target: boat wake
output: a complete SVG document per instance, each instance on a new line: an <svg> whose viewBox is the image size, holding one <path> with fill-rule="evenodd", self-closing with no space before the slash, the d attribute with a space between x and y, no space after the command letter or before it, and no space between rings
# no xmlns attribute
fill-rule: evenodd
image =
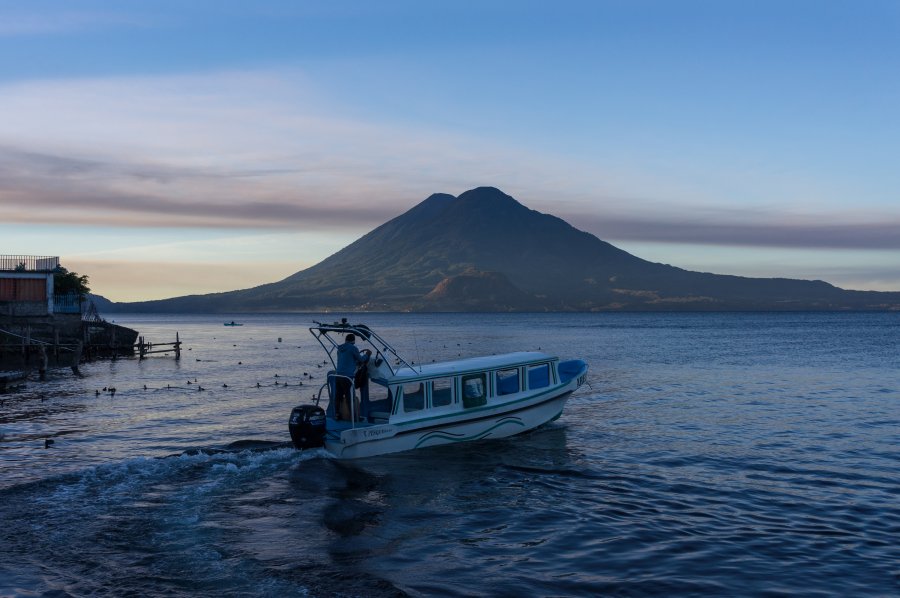
<svg viewBox="0 0 900 598"><path fill-rule="evenodd" d="M308 591L297 576L274 574L264 563L238 557L247 549L234 522L228 523L235 510L254 508L254 503L264 504L271 499L268 489L275 487L280 497L294 472L308 462L326 457L324 450L298 451L281 443L240 441L223 448L199 448L162 458L137 458L91 467L79 472L10 487L0 491L0 517L5 522L0 537L6 555L0 568L0 580L9 580L11 587L0 581L0 595L60 591L77 595L109 592L148 595L214 593L214 588L228 587L236 593L282 595Z"/></svg>

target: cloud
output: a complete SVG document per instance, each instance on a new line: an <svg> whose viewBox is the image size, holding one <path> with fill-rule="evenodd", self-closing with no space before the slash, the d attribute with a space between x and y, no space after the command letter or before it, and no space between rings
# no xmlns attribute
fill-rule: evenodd
<svg viewBox="0 0 900 598"><path fill-rule="evenodd" d="M199 263L187 260L175 261L143 261L138 264L122 260L94 260L73 258L65 261L66 267L80 273L87 273L92 291L114 301L135 301L159 299L182 295L189 289L191 293L207 293L231 291L240 288L249 288L279 280L295 272L296 265L284 262L264 262L248 264L236 263L223 264L203 262Z"/></svg>
<svg viewBox="0 0 900 598"><path fill-rule="evenodd" d="M570 221L578 223L578 227L594 234L607 241L633 241L754 247L845 249L900 249L900 218L887 217L878 222L853 222L861 216L852 217L842 214L823 214L816 217L817 222L811 217L799 218L775 212L745 214L745 218L740 218L741 211L724 212L712 215L699 213L697 218L687 219L683 217L662 215L658 218L617 216L607 217L596 214L579 214L570 216Z"/></svg>
<svg viewBox="0 0 900 598"><path fill-rule="evenodd" d="M54 34L97 29L101 28L142 25L143 21L129 15L115 13L103 12L48 11L43 13L31 12L15 12L0 14L0 37L24 36Z"/></svg>
<svg viewBox="0 0 900 598"><path fill-rule="evenodd" d="M0 147L0 213L9 221L80 224L94 225L100 223L122 226L206 227L223 228L305 228L367 226L380 223L396 215L396 208L376 202L355 206L349 211L346 204L329 202L327 195L304 189L261 192L242 179L263 179L302 174L301 170L278 169L233 171L195 168L183 168L70 158ZM204 189L193 199L183 197L186 187ZM178 188L168 193L153 190L159 187ZM279 194L279 199L266 199Z"/></svg>
<svg viewBox="0 0 900 598"><path fill-rule="evenodd" d="M896 248L900 245L900 214L846 214L833 211L791 213L788 206L774 203L753 210L712 208L710 198L666 197L666 183L618 176L592 164L443 129L373 121L347 115L354 112L333 99L296 69L264 71L37 81L0 85L0 218L7 222L173 228L276 229L302 232L326 229L364 232L397 215L434 192L458 193L479 185L496 185L533 208L555 214L604 239L762 247Z"/></svg>
<svg viewBox="0 0 900 598"><path fill-rule="evenodd" d="M469 136L394 124L378 124L338 115L332 99L320 95L297 71L224 73L194 76L128 77L27 82L0 87L0 112L9 116L0 121L0 215L8 221L172 227L184 226L315 229L325 226L367 230L397 215L436 191L457 193L482 184L499 185L512 192L546 187L546 181L563 178L546 165L547 158Z"/></svg>

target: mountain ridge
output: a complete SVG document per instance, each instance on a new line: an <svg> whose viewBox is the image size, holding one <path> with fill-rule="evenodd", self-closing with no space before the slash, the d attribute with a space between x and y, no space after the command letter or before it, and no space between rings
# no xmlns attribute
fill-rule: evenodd
<svg viewBox="0 0 900 598"><path fill-rule="evenodd" d="M352 311L609 311L634 310L674 311L872 309L900 309L900 293L843 290L826 282L780 278L754 278L696 272L641 259L558 218L529 208L495 187L479 187L455 196L436 192L401 215L389 220L329 257L282 280L243 290L116 305L114 311L168 311L247 312L343 310Z"/></svg>

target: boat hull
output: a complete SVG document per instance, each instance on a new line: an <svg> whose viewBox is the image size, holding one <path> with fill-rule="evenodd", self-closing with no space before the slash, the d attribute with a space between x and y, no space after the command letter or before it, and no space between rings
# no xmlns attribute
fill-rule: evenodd
<svg viewBox="0 0 900 598"><path fill-rule="evenodd" d="M559 417L567 400L574 390L569 384L548 393L502 405L486 407L475 414L464 413L446 417L429 418L422 420L362 427L343 431L340 435L330 434L325 442L325 449L337 458L346 459L361 458L434 446L486 439L504 438L532 430Z"/></svg>
<svg viewBox="0 0 900 598"><path fill-rule="evenodd" d="M435 446L487 439L504 438L532 430L560 417L567 400L586 380L588 365L580 359L559 360L556 356L538 351L523 351L466 358L416 366L405 360L385 341L368 326L350 323L345 318L332 324L317 322L309 330L326 352L333 368L315 398L316 408L326 389L330 400L325 410L325 437L312 445L309 440L311 422L299 416L307 410L295 408L289 420L292 440L297 448L311 448L324 441L324 450L339 459L356 459ZM368 385L360 382L360 397L349 402L350 417L339 419L337 379L344 378L350 382L350 393L341 387L342 403L355 396L356 379L360 373L374 384L376 398L371 397ZM341 375L348 353L345 346L354 343L357 338L371 347L365 360L354 359L359 367L356 376ZM363 422L348 421L359 414L366 418Z"/></svg>

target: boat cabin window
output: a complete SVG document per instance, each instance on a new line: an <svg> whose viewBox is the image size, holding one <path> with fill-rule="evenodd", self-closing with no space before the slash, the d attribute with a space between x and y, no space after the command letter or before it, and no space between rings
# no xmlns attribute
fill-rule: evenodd
<svg viewBox="0 0 900 598"><path fill-rule="evenodd" d="M432 381L431 407L440 407L450 405L453 401L453 378L448 377L446 378L439 378Z"/></svg>
<svg viewBox="0 0 900 598"><path fill-rule="evenodd" d="M529 389L537 389L546 387L550 385L550 372L549 365L547 363L528 367L528 383Z"/></svg>
<svg viewBox="0 0 900 598"><path fill-rule="evenodd" d="M496 372L496 392L497 396L512 394L519 392L520 388L519 379L519 369L515 369L501 370Z"/></svg>
<svg viewBox="0 0 900 598"><path fill-rule="evenodd" d="M423 409L425 396L424 389L424 383L420 382L415 382L402 385L403 391L403 410L407 413L417 411Z"/></svg>
<svg viewBox="0 0 900 598"><path fill-rule="evenodd" d="M485 405L487 392L486 377L484 373L468 375L462 376L462 382L463 404L465 408L469 408L478 406Z"/></svg>

